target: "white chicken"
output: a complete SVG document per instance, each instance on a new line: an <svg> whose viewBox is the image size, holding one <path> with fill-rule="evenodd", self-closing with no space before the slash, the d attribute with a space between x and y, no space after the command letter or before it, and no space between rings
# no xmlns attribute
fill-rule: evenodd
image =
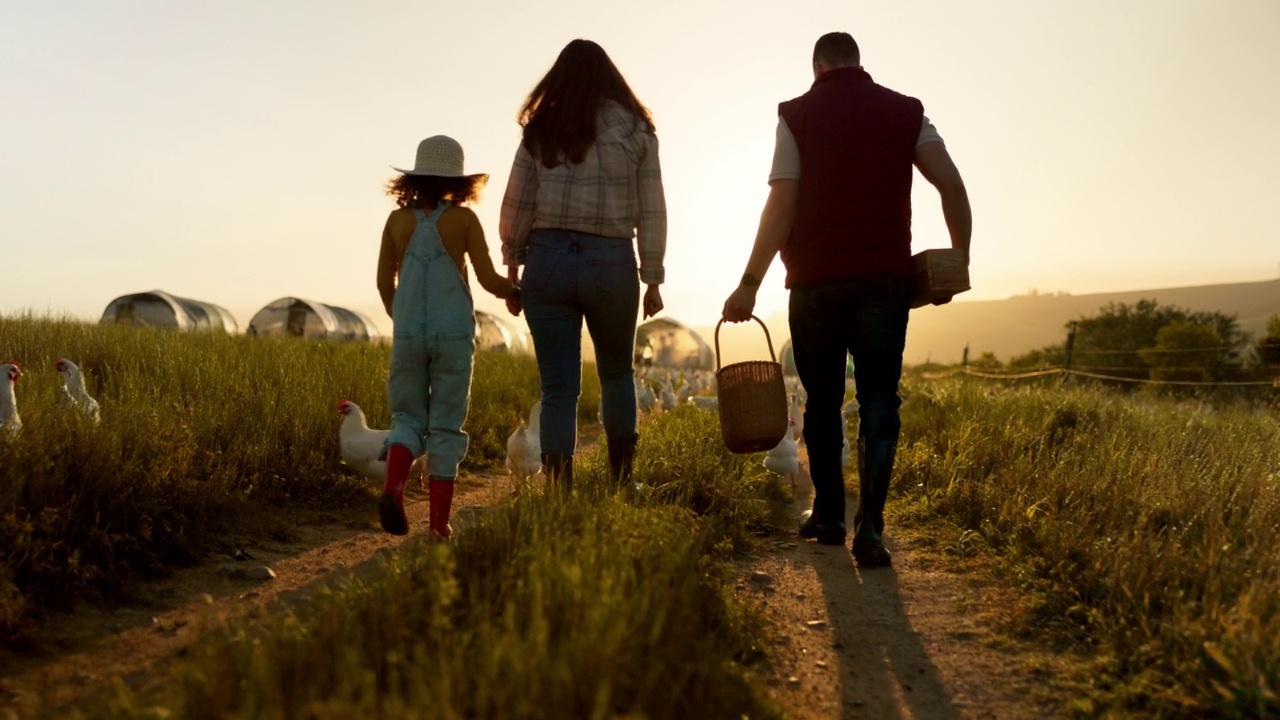
<svg viewBox="0 0 1280 720"><path fill-rule="evenodd" d="M666 376L660 383L660 395L661 405L664 411L673 411L677 406L677 402L675 393L670 378Z"/></svg>
<svg viewBox="0 0 1280 720"><path fill-rule="evenodd" d="M848 419L852 416L856 416L857 412L857 405L856 400L851 400L843 406L841 414L842 440L843 441L841 455L842 467L846 470L850 468L851 456L851 448L848 437Z"/></svg>
<svg viewBox="0 0 1280 720"><path fill-rule="evenodd" d="M694 396L689 398L689 403L701 410L714 410L718 408L718 397L714 396Z"/></svg>
<svg viewBox="0 0 1280 720"><path fill-rule="evenodd" d="M635 377L637 402L639 411L646 415L652 414L657 406L657 397L647 381L641 377Z"/></svg>
<svg viewBox="0 0 1280 720"><path fill-rule="evenodd" d="M54 366L61 377L60 400L63 405L67 407L77 408L87 417L95 423L100 423L100 407L98 401L87 393L83 374L77 365L69 359L59 358L55 360Z"/></svg>
<svg viewBox="0 0 1280 720"><path fill-rule="evenodd" d="M798 447L793 436L794 430L793 426L789 424L786 433L781 441L771 450L767 453L763 461L763 466L768 470L776 475L785 476L794 484L796 475L799 471Z"/></svg>
<svg viewBox="0 0 1280 720"><path fill-rule="evenodd" d="M344 399L339 404L339 410L344 416L339 432L340 451L343 462L370 480L386 482L386 457L381 458L385 443L390 434L390 430L373 430L368 427L366 418L360 407L353 402Z"/></svg>
<svg viewBox="0 0 1280 720"><path fill-rule="evenodd" d="M676 389L675 393L678 404L686 404L695 394L694 386L686 379L682 379L680 387Z"/></svg>
<svg viewBox="0 0 1280 720"><path fill-rule="evenodd" d="M536 401L532 407L527 423L523 421L509 437L507 444L507 456L505 464L507 470L512 475L515 492L519 493L526 485L528 481L542 469L540 435L540 423L541 401Z"/></svg>
<svg viewBox="0 0 1280 720"><path fill-rule="evenodd" d="M0 389L0 430L12 437L17 435L21 431L22 423L16 407L15 384L23 374L19 366L14 360L0 365L0 382L4 382Z"/></svg>
<svg viewBox="0 0 1280 720"><path fill-rule="evenodd" d="M796 439L798 443L803 441L804 414L804 409L797 393L794 392L789 395L789 404L788 411L791 423L795 428Z"/></svg>

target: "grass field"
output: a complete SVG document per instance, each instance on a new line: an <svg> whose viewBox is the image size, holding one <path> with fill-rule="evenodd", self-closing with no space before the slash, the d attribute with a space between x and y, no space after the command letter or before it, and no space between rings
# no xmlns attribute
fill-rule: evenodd
<svg viewBox="0 0 1280 720"><path fill-rule="evenodd" d="M388 557L368 580L353 579L284 617L270 617L215 633L151 690L135 693L120 687L86 705L85 718L350 717L477 717L510 718L573 717L778 717L753 679L752 666L764 656L758 615L733 597L729 560L757 535L775 528L780 491L754 458L730 455L719 443L716 415L688 407L666 414L645 429L636 476L651 488L639 498L610 492L602 447L582 457L577 492L570 498L532 494L481 515L452 545L418 542ZM692 452L669 455L671 447L692 441Z"/></svg>
<svg viewBox="0 0 1280 720"><path fill-rule="evenodd" d="M417 707L444 707L443 717L618 716L767 717L776 712L751 689L752 668L762 655L757 617L731 597L726 561L758 535L779 528L779 499L754 458L724 453L714 415L688 409L664 415L643 429L638 474L652 489L636 503L600 491L605 462L599 449L579 459L580 493L568 502L535 497L485 513L450 545L417 545L386 559L383 573L333 589L287 617L265 619L212 636L173 670L174 683L137 694L119 690L92 717L343 716L413 717ZM1062 700L1073 717L1276 717L1280 712L1280 413L1058 385L1021 388L952 380L904 384L903 429L889 527L943 523L950 553L995 558L1008 580L1025 590L1015 633L1097 655L1098 660ZM188 335L20 318L0 320L0 354L24 364L19 400L26 428L0 450L0 628L20 631L32 605L56 601L55 587L89 592L125 587L131 577L190 561L231 534L287 532L290 519L277 513L361 506L372 491L338 467L336 401L349 396L384 427L386 347ZM497 461L505 438L537 395L536 369L530 358L480 355L473 392L471 468ZM56 408L53 359L61 354L82 364L103 407L101 427ZM597 388L590 387L582 415L594 418Z"/></svg>
<svg viewBox="0 0 1280 720"><path fill-rule="evenodd" d="M998 553L1012 578L1027 587L1027 629L1099 654L1092 678L1068 705L1082 717L1113 710L1148 716L1274 717L1280 713L1280 524L1280 414L1273 410L1243 411L1084 388L1015 389L952 382L908 388L897 487L915 495L915 520L942 516L963 529L955 551Z"/></svg>
<svg viewBox="0 0 1280 720"><path fill-rule="evenodd" d="M119 590L130 578L192 561L211 549L226 549L232 534L287 534L300 513L355 506L368 497L367 482L341 466L338 447L339 401L345 397L362 406L372 427L389 427L385 388L390 346L197 334L26 317L0 318L0 361L17 360L25 371L15 390L24 427L17 439L0 441L0 635L13 635L33 608L61 606L80 594ZM472 440L463 471L501 464L507 436L539 395L536 362L530 357L483 353L477 356L468 428ZM96 426L55 402L59 378L52 365L57 357L67 357L82 367L89 392L101 402L102 423ZM590 368L585 374L581 415L594 421L599 387Z"/></svg>

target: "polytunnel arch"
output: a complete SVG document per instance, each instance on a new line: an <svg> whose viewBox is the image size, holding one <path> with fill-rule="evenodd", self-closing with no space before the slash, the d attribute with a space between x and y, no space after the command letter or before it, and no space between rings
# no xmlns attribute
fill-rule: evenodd
<svg viewBox="0 0 1280 720"><path fill-rule="evenodd" d="M112 300L104 311L100 322L175 329L185 331L221 331L231 333L239 332L238 325L233 315L221 306L208 302L175 296L160 290L121 295Z"/></svg>
<svg viewBox="0 0 1280 720"><path fill-rule="evenodd" d="M692 370L715 370L715 353L696 331L671 318L655 318L637 326L634 359L636 366L652 366L669 367Z"/></svg>
<svg viewBox="0 0 1280 720"><path fill-rule="evenodd" d="M477 350L486 350L526 354L532 353L532 348L525 335L498 316L485 311L477 310L474 312L475 322L475 342Z"/></svg>
<svg viewBox="0 0 1280 720"><path fill-rule="evenodd" d="M379 337L379 330L368 317L354 310L296 297L283 297L269 303L257 312L250 321L247 334L255 336L294 337L312 339L347 340L372 340Z"/></svg>

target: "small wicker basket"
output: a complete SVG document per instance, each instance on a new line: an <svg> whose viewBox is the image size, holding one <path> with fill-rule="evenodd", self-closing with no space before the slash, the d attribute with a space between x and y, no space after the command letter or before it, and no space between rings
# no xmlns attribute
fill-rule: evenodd
<svg viewBox="0 0 1280 720"><path fill-rule="evenodd" d="M787 432L789 422L786 392L781 365L777 362L768 329L760 319L753 314L752 318L764 329L770 353L770 361L745 361L721 367L719 334L723 319L716 325L715 338L718 408L723 441L731 453L740 454L767 451L777 446Z"/></svg>

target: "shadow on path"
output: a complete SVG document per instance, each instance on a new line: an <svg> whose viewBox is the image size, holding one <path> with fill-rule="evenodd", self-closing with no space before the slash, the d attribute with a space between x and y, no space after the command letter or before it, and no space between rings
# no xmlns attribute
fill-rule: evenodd
<svg viewBox="0 0 1280 720"><path fill-rule="evenodd" d="M938 669L931 660L904 607L898 573L894 568L857 569L847 547L815 545L807 555L821 584L827 620L831 628L840 665L838 682L842 718L873 718L887 720L911 718L958 720L962 715L948 694ZM810 506L812 487L807 471L802 467L797 484L799 491L793 507L795 516ZM846 523L852 531L856 499L848 498ZM894 561L901 566L906 558L895 552ZM890 535L886 540L891 552L897 549Z"/></svg>

